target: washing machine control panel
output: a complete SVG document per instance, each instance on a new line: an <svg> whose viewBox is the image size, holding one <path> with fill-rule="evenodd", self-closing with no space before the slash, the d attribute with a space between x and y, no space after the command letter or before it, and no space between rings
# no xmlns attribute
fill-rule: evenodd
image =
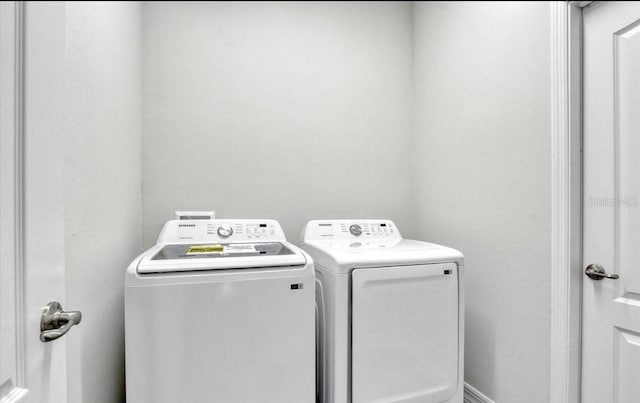
<svg viewBox="0 0 640 403"><path fill-rule="evenodd" d="M277 221L273 220L250 220L216 219L214 220L175 220L167 222L159 236L158 243L172 244L183 243L231 243L254 242L282 242L286 240L283 230Z"/></svg>
<svg viewBox="0 0 640 403"><path fill-rule="evenodd" d="M402 238L394 223L389 220L378 220L372 219L370 220L318 220L310 221L305 228L303 236L305 242L310 241L337 239L356 239L360 240L364 239L387 240L401 240Z"/></svg>

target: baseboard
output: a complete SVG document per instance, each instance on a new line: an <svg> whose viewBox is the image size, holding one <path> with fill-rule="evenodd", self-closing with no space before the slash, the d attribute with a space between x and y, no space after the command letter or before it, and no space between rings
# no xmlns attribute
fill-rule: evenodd
<svg viewBox="0 0 640 403"><path fill-rule="evenodd" d="M468 383L465 383L464 388L464 402L467 403L496 403Z"/></svg>

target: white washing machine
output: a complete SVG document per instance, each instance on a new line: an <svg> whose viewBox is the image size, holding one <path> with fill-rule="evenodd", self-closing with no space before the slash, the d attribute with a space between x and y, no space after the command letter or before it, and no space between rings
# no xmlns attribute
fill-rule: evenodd
<svg viewBox="0 0 640 403"><path fill-rule="evenodd" d="M156 245L135 259L127 269L125 287L126 389L127 403L278 402L313 402L315 398L315 288L313 263L307 254L287 241L279 224L272 220L178 220L166 222Z"/></svg>
<svg viewBox="0 0 640 403"><path fill-rule="evenodd" d="M388 220L315 220L308 223L302 233L303 248L313 257L316 270L319 338L318 351L319 401L328 403L360 402L463 402L463 335L464 315L463 290L463 256L459 251L435 244L404 239L393 222Z"/></svg>

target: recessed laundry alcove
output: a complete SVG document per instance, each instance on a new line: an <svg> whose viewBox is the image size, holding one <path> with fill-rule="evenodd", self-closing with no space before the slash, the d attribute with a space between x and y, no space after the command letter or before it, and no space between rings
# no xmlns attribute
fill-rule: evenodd
<svg viewBox="0 0 640 403"><path fill-rule="evenodd" d="M466 259L466 382L499 402L549 400L549 262L550 258L549 11L548 3L423 2L283 3L185 2L84 3L66 2L66 18L66 215L67 305L83 308L83 326L68 338L68 402L115 402L124 400L123 280L125 267L140 251L153 244L161 226L177 210L215 210L218 217L277 218L293 243L305 222L314 218L386 218L394 220L404 236L450 245L464 252Z"/></svg>

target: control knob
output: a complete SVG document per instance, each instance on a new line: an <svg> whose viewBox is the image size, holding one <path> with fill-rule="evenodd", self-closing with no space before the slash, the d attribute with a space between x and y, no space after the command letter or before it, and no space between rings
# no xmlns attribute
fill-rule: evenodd
<svg viewBox="0 0 640 403"><path fill-rule="evenodd" d="M360 225L354 224L355 225L351 225L349 229L351 234L355 236L360 236L362 233L362 229Z"/></svg>
<svg viewBox="0 0 640 403"><path fill-rule="evenodd" d="M217 234L221 237L226 238L232 235L233 234L233 230L230 224L221 224L217 229Z"/></svg>

